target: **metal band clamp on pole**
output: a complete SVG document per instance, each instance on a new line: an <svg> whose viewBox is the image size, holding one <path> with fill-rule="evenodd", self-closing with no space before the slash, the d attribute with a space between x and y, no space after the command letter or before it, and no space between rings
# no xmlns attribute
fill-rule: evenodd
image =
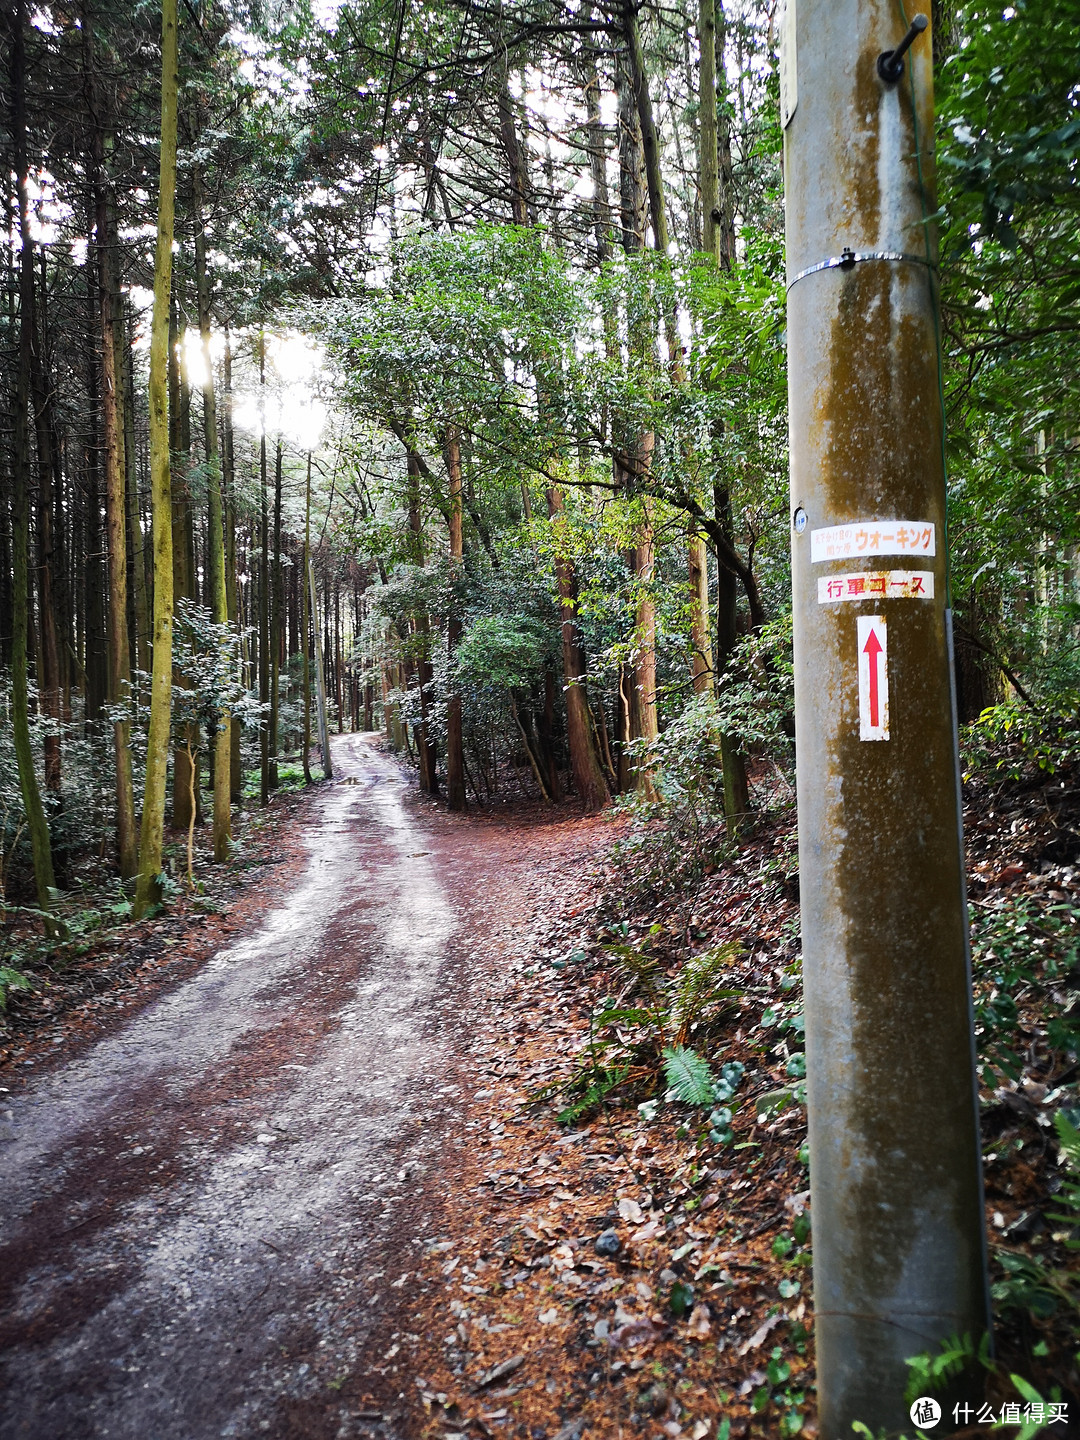
<svg viewBox="0 0 1080 1440"><path fill-rule="evenodd" d="M832 256L800 271L787 282L786 288L789 292L794 285L811 274L837 268L846 270L861 262L875 260L917 264L936 272L937 267L923 256L897 251L855 251L846 248L839 256Z"/></svg>

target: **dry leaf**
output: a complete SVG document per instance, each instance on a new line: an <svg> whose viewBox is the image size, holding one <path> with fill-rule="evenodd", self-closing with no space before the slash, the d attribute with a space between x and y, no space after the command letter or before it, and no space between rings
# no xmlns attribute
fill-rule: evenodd
<svg viewBox="0 0 1080 1440"><path fill-rule="evenodd" d="M649 1317L640 1317L620 1326L610 1337L610 1345L615 1348L634 1347L648 1343L664 1334L667 1327L655 1324Z"/></svg>
<svg viewBox="0 0 1080 1440"><path fill-rule="evenodd" d="M781 1313L770 1317L763 1322L750 1338L750 1339L741 1346L738 1352L740 1357L744 1356L761 1345L772 1330L785 1316Z"/></svg>

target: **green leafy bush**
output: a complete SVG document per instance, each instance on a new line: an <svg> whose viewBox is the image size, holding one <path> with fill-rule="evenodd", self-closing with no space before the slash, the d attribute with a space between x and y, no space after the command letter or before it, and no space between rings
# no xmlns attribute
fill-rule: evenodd
<svg viewBox="0 0 1080 1440"><path fill-rule="evenodd" d="M971 933L975 1004L976 1037L980 1075L988 1084L1019 1080L1022 1072L1023 1005L1044 996L1080 968L1080 912L1067 903L1037 906L1030 899L1019 899L995 908L984 906L973 907ZM1080 1022L1051 1003L1044 1005L1047 1046L1065 1056L1080 1057Z"/></svg>
<svg viewBox="0 0 1080 1440"><path fill-rule="evenodd" d="M989 770L1018 780L1026 768L1035 767L1049 775L1074 761L1080 752L1080 692L1055 696L1044 708L1037 711L1018 703L1001 704L985 709L964 735L965 768Z"/></svg>

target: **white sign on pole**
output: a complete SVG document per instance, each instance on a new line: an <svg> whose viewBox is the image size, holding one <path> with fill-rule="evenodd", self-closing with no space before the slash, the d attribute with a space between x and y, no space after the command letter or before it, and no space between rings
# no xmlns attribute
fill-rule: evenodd
<svg viewBox="0 0 1080 1440"><path fill-rule="evenodd" d="M857 616L857 654L860 728L860 739L864 741L889 740L889 701L886 621L884 616Z"/></svg>
<svg viewBox="0 0 1080 1440"><path fill-rule="evenodd" d="M811 535L811 563L820 563L834 559L887 555L934 556L936 552L936 528L932 521L872 521L868 520L812 530Z"/></svg>
<svg viewBox="0 0 1080 1440"><path fill-rule="evenodd" d="M890 571L866 571L818 577L818 601L823 604L845 601L888 599L934 599L934 576L932 571Z"/></svg>

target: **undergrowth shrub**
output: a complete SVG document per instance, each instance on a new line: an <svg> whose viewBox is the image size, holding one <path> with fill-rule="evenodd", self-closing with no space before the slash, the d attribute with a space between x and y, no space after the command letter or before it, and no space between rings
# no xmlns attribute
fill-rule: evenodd
<svg viewBox="0 0 1080 1440"><path fill-rule="evenodd" d="M790 611L786 611L756 633L742 637L717 680L716 695L696 695L656 739L634 741L626 748L633 765L652 774L659 799L650 802L636 792L622 798L617 805L632 816L631 834L615 847L633 875L637 892L644 899L690 890L734 853L725 816L721 734L728 735L746 759L760 761L781 777L787 804L794 802L794 700Z"/></svg>
<svg viewBox="0 0 1080 1440"><path fill-rule="evenodd" d="M966 727L962 737L962 753L967 773L980 771L1019 780L1027 770L1035 769L1049 775L1074 762L1080 753L1080 691L1067 691L1050 697L1040 709L1014 702L988 707L971 726Z"/></svg>
<svg viewBox="0 0 1080 1440"><path fill-rule="evenodd" d="M1080 1058L1080 1016L1064 1004L1066 991L1073 990L1080 975L1080 910L1067 903L1041 905L1028 897L1005 901L1001 906L973 905L970 910L976 1032L980 1078L990 1086L1019 1081L1025 1068L1021 1051L1029 1042L1024 1011L1038 1005L1046 1047L1058 1057L1061 1069Z"/></svg>
<svg viewBox="0 0 1080 1440"><path fill-rule="evenodd" d="M725 829L719 719L715 700L701 694L655 739L633 741L626 749L634 765L653 774L659 798L650 802L635 791L617 801L619 808L630 813L633 822L628 837L615 843L613 855L624 863L637 895L647 899L692 889L732 851Z"/></svg>
<svg viewBox="0 0 1080 1440"><path fill-rule="evenodd" d="M72 867L77 856L110 854L114 841L113 740L110 711L97 722L87 725L76 708L70 721L53 722L36 710L36 690L31 686L30 739L42 801L46 811L58 883L76 883L79 877ZM13 740L10 673L3 670L0 674L0 903L7 897L9 878L15 880L20 892L33 893L30 839L22 797ZM44 788L44 739L49 734L59 734L61 761L61 787L59 795ZM135 793L141 795L145 761L145 736L133 726L131 744Z"/></svg>
<svg viewBox="0 0 1080 1440"><path fill-rule="evenodd" d="M720 727L734 738L744 753L767 759L786 772L792 770L794 759L794 669L792 649L792 614L789 607L755 632L740 639L723 672L717 678L717 717Z"/></svg>
<svg viewBox="0 0 1080 1440"><path fill-rule="evenodd" d="M669 1095L695 1106L708 1105L733 1094L729 1062L718 1082L699 1051L706 1047L716 1028L729 1016L732 1002L742 999L744 991L725 982L739 948L732 944L720 945L684 961L673 975L668 975L652 947L664 929L656 924L642 943L631 942L624 924L602 948L612 961L614 978L622 987L617 1001L604 1000L591 1016L588 1043L578 1067L568 1079L545 1087L537 1096L538 1101L560 1095L568 1102L558 1116L560 1123L572 1123L593 1112L617 1089L624 1098L655 1092L662 1071L666 1075ZM730 1129L730 1114L713 1120L713 1129Z"/></svg>

